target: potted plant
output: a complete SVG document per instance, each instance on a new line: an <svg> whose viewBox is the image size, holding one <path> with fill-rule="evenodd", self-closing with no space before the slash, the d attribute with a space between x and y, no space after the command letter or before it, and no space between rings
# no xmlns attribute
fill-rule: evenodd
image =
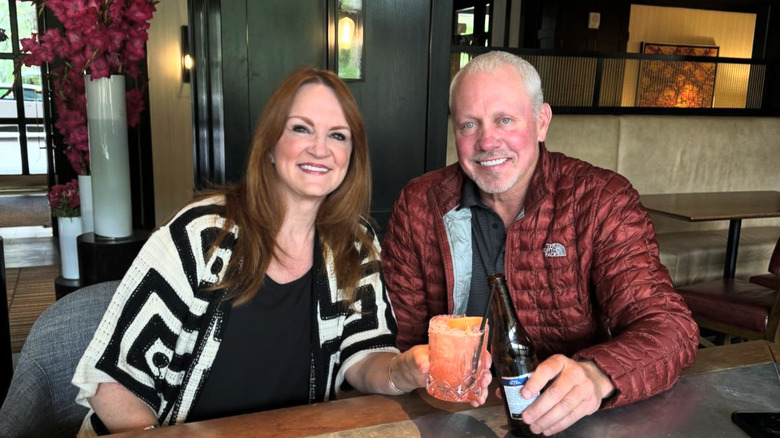
<svg viewBox="0 0 780 438"><path fill-rule="evenodd" d="M61 265L61 274L64 279L79 279L77 244L76 239L82 232L82 220L80 214L80 200L78 180L74 178L70 182L53 186L47 195L52 215L57 218L59 235L59 246Z"/></svg>
<svg viewBox="0 0 780 438"><path fill-rule="evenodd" d="M146 80L141 76L149 27L158 0L33 0L41 9L46 8L60 21L61 27L50 27L43 35L20 39L23 55L21 62L27 66L39 66L46 62L52 65L49 76L52 86L52 99L57 116L54 126L61 133L65 145L64 154L80 178L83 194L83 216L85 232L94 231L98 235L110 238L124 238L132 234L132 219L127 127L138 125L144 106L144 91ZM141 88L125 88L125 76L132 78ZM96 143L91 146L105 152L90 158L90 142Z"/></svg>
<svg viewBox="0 0 780 438"><path fill-rule="evenodd" d="M48 8L62 25L62 29L50 28L43 34L20 39L23 56L22 63L27 66L41 66L44 62L56 65L50 72L53 93L52 98L58 117L55 126L62 135L66 145L65 154L77 174L89 174L89 152L84 73L88 72L93 80L118 75L125 75L141 80L141 63L145 58L145 45L148 38L148 31L157 0L33 0L41 9ZM126 91L127 125L137 126L144 107L143 89L134 88Z"/></svg>

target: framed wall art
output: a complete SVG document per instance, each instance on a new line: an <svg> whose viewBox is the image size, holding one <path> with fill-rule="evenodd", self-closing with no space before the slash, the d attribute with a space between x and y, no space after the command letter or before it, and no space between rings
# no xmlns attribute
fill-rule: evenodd
<svg viewBox="0 0 780 438"><path fill-rule="evenodd" d="M636 106L643 107L712 108L717 63L680 60L640 60ZM716 46L681 45L643 42L641 46L641 53L646 54L707 57L717 57L720 49Z"/></svg>

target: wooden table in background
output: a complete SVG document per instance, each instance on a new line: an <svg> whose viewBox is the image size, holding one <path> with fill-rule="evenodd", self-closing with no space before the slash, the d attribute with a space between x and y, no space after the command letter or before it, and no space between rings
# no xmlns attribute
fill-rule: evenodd
<svg viewBox="0 0 780 438"><path fill-rule="evenodd" d="M686 371L674 388L649 399L618 408L598 412L581 420L556 437L598 436L603 437L682 437L741 436L738 428L729 420L732 410L780 410L780 382L776 358L780 358L780 345L762 341L749 342L700 350L695 364ZM446 403L432 398L422 389L400 396L361 396L307 406L301 406L162 428L145 432L141 431L114 435L121 438L144 437L212 437L216 436L289 438L318 436L325 437L383 437L438 438L457 436L504 437L508 435L502 402L492 392L486 405L475 409L465 404Z"/></svg>
<svg viewBox="0 0 780 438"><path fill-rule="evenodd" d="M641 202L647 210L674 218L694 222L722 220L729 220L729 225L724 272L724 279L733 279L735 272L742 219L780 217L780 192L774 191L745 191L743 192L720 192L642 195Z"/></svg>

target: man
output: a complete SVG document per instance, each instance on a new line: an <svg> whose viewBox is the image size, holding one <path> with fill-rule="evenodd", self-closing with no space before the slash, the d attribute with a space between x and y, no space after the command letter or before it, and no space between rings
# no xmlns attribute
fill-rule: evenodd
<svg viewBox="0 0 780 438"><path fill-rule="evenodd" d="M520 321L528 331L541 362L521 393L527 399L546 388L522 416L535 433L555 434L598 409L622 405L652 396L673 386L682 370L695 362L699 331L681 297L673 289L667 269L660 264L653 226L629 181L617 174L547 150L543 144L553 113L543 100L540 79L535 69L523 59L501 51L477 56L454 77L450 90L450 104L459 162L415 179L405 187L396 202L383 244L383 271L399 326L398 345L402 350L426 342L428 319L443 313L481 315L487 303L487 275L504 271Z"/></svg>

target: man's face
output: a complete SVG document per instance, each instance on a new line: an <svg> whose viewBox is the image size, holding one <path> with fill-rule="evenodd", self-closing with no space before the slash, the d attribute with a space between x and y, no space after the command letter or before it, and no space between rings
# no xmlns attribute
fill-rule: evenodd
<svg viewBox="0 0 780 438"><path fill-rule="evenodd" d="M469 73L462 77L453 95L452 108L456 145L460 166L482 191L490 194L509 193L524 194L538 160L539 153L538 142L544 140L551 116L549 106L545 104L538 118L534 116L533 109L519 74L513 67L504 65L490 73L480 72Z"/></svg>

